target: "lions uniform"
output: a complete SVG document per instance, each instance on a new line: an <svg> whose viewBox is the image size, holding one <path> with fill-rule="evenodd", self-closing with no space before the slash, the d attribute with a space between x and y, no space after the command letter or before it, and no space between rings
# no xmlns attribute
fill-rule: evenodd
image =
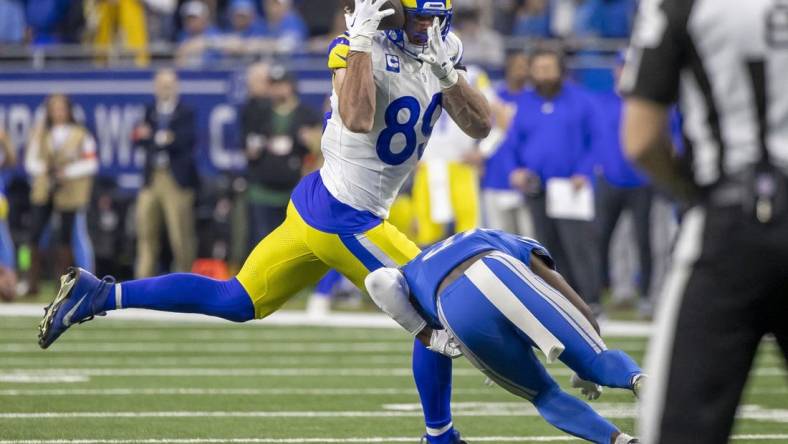
<svg viewBox="0 0 788 444"><path fill-rule="evenodd" d="M590 406L562 391L536 357L532 349L539 346L548 356L548 361L557 357L584 379L604 386L630 389L642 373L636 363L622 351L609 350L586 318L560 293L544 281L530 269L532 258L544 261L551 269L554 265L549 253L538 241L494 230L476 230L456 235L423 251L413 260L401 268L410 292L410 299L419 313L433 329L446 329L459 345L464 355L491 379L509 391L531 401L548 422L569 433L596 443L609 444L617 428L592 410ZM469 266L462 275L438 292L440 284L450 272L468 260L485 252L489 252Z"/></svg>
<svg viewBox="0 0 788 444"><path fill-rule="evenodd" d="M448 115L444 113L437 122L433 130L433 136L418 168L414 180L413 201L417 218L417 242L421 245L428 245L439 241L452 234L477 228L480 221L479 176L476 167L464 162L464 157L478 149L479 141L465 134ZM488 76L481 68L469 66L467 72L468 82L492 100L494 95ZM449 224L453 225L451 231L447 230Z"/></svg>

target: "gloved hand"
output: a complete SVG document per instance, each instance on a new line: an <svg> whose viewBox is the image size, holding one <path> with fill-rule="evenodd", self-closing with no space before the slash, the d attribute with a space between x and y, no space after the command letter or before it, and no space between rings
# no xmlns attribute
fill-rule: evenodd
<svg viewBox="0 0 788 444"><path fill-rule="evenodd" d="M570 379L572 388L579 388L582 395L586 397L589 400L596 400L601 396L602 392L602 386L592 382L581 379L577 374L573 374Z"/></svg>
<svg viewBox="0 0 788 444"><path fill-rule="evenodd" d="M433 330L430 340L430 344L427 348L434 352L439 353L452 359L462 356L462 353L458 345L449 334L446 330Z"/></svg>
<svg viewBox="0 0 788 444"><path fill-rule="evenodd" d="M346 22L348 26L350 49L352 51L371 53L372 49L372 39L377 31L381 21L385 18L395 13L394 9L379 10L388 0L355 0L355 5L353 15L346 14Z"/></svg>
<svg viewBox="0 0 788 444"><path fill-rule="evenodd" d="M442 37L440 22L439 18L436 17L431 28L428 29L428 41L426 50L417 57L425 63L429 64L434 75L438 78L443 89L447 89L456 84L459 79L459 75L448 55L445 43Z"/></svg>

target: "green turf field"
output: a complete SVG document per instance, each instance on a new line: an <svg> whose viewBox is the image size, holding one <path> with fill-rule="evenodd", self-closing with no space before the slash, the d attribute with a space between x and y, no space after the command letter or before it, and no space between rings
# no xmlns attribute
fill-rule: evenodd
<svg viewBox="0 0 788 444"><path fill-rule="evenodd" d="M143 322L103 319L72 329L46 352L36 346L36 319L29 317L0 317L0 444L21 443L231 442L246 443L418 442L423 426L409 367L411 341L405 333L393 329L309 328L199 323ZM562 442L571 440L542 421L528 404L498 388L485 386L483 376L464 360L457 360L454 375L455 424L471 442ZM788 384L783 364L774 344L766 342L758 358L756 375L751 380L736 431L738 443L788 442ZM630 392L607 390L594 406L626 431L632 432L636 406ZM642 359L646 340L638 338L612 338L607 343ZM565 367L554 366L552 373L564 386L570 375Z"/></svg>

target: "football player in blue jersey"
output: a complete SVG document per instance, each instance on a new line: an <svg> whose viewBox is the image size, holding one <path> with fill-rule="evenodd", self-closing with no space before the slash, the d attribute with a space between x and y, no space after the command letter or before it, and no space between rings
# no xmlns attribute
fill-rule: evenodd
<svg viewBox="0 0 788 444"><path fill-rule="evenodd" d="M572 384L591 400L601 395L601 386L628 389L639 395L646 377L631 357L619 350L608 350L599 333L599 328L589 308L556 270L549 252L534 240L494 230L474 230L456 235L423 251L420 255L400 268L382 268L370 274L364 282L372 298L382 309L432 350L453 358L464 355L488 377L507 390L532 402L546 421L569 434L600 444L628 444L638 442L595 412L588 404L562 391L536 357L533 348L541 350L549 363L559 359L573 370Z"/></svg>

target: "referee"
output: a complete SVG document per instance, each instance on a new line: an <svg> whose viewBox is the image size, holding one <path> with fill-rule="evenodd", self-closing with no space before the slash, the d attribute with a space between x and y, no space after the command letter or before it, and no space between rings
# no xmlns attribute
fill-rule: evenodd
<svg viewBox="0 0 788 444"><path fill-rule="evenodd" d="M656 0L643 2L620 86L627 97L624 128L626 153L659 184L668 189L689 208L684 217L646 362L652 377L644 399L640 426L644 444L724 443L728 440L737 406L757 348L764 335L772 333L788 359L788 133L788 0ZM668 110L677 100L684 115L686 154L681 158L674 156L668 131Z"/></svg>

